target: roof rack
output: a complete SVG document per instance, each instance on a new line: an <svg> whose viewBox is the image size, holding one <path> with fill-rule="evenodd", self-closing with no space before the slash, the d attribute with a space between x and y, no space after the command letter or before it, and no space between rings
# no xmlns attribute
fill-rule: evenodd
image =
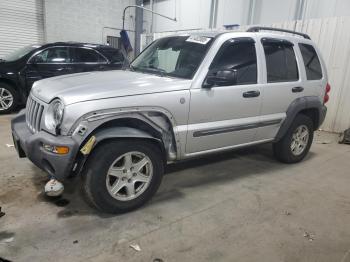
<svg viewBox="0 0 350 262"><path fill-rule="evenodd" d="M247 30L247 32L258 32L262 30L275 31L288 33L298 35L304 37L306 39L311 39L309 35L302 33L290 30L282 29L278 28L266 27L255 26L257 27L252 27Z"/></svg>

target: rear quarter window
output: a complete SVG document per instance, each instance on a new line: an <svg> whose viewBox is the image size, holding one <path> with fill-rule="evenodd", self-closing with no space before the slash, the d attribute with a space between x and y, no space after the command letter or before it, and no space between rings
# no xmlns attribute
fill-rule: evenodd
<svg viewBox="0 0 350 262"><path fill-rule="evenodd" d="M299 47L302 55L305 68L306 72L307 80L317 80L322 79L322 70L321 66L320 61L315 50L313 46L308 44L299 44Z"/></svg>

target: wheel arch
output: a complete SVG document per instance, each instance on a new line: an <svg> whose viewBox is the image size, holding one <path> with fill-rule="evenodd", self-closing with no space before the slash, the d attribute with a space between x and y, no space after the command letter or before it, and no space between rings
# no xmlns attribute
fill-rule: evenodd
<svg viewBox="0 0 350 262"><path fill-rule="evenodd" d="M302 114L310 117L313 123L314 130L317 130L324 120L326 112L326 107L322 103L318 97L310 96L308 97L303 97L295 99L288 108L286 114L286 118L282 124L275 138L275 142L278 142L286 133L292 124L295 118L298 114Z"/></svg>
<svg viewBox="0 0 350 262"><path fill-rule="evenodd" d="M105 119L97 124L83 135L83 139L81 136L81 131L89 129L85 127L89 124L83 121L76 128L72 135L73 137L80 136L81 141L80 145L79 152L76 158L76 162L79 167L76 172L80 173L91 153L100 145L110 140L121 139L146 139L158 145L163 153L164 162L176 160L179 150L179 146L176 142L174 128L170 120L166 115L160 113L150 112L135 113L115 116L113 119ZM89 147L87 154L83 153L83 147Z"/></svg>

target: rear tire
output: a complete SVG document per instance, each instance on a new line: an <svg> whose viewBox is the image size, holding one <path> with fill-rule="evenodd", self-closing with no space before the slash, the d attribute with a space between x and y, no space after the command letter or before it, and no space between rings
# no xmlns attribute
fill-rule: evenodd
<svg viewBox="0 0 350 262"><path fill-rule="evenodd" d="M18 95L16 91L12 86L5 83L0 83L0 114L5 114L13 112L16 107L17 107L18 103Z"/></svg>
<svg viewBox="0 0 350 262"><path fill-rule="evenodd" d="M280 161L286 163L295 163L299 162L304 159L307 154L308 153L312 143L314 130L313 127L313 121L307 116L302 114L298 114L295 118L291 126L285 135L278 142L273 144L273 151L276 158Z"/></svg>
<svg viewBox="0 0 350 262"><path fill-rule="evenodd" d="M98 146L92 153L88 160L83 172L83 192L88 203L101 211L108 213L124 213L135 209L143 205L153 197L160 185L164 171L164 164L161 149L155 144L146 140L128 140L112 141Z"/></svg>

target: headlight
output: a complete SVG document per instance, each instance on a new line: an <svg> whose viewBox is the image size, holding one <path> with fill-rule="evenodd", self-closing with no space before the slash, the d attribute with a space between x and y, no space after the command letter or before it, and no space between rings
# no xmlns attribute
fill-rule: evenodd
<svg viewBox="0 0 350 262"><path fill-rule="evenodd" d="M58 99L56 99L50 104L45 116L45 125L48 130L53 132L56 133L56 131L60 126L62 122L64 113L64 104Z"/></svg>

